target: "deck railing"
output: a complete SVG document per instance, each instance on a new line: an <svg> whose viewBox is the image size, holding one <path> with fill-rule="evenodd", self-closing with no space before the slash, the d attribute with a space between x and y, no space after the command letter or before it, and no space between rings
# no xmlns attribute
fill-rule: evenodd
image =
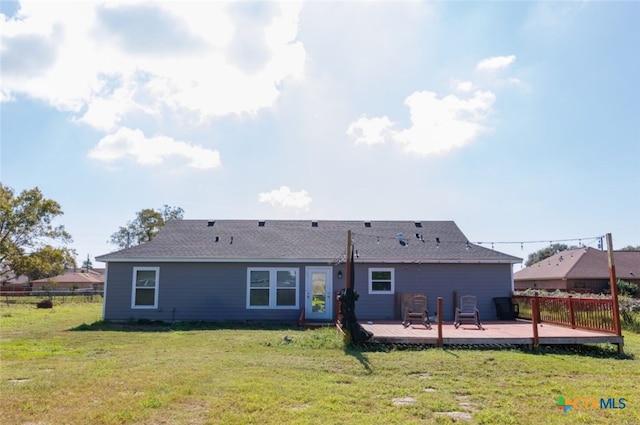
<svg viewBox="0 0 640 425"><path fill-rule="evenodd" d="M537 301L538 305L538 312L537 323L545 322L573 328L598 331L617 334L619 330L615 328L614 314L620 314L614 311L613 299L589 298L558 297L532 296L514 295L511 300L519 305L519 318L533 320L533 303Z"/></svg>

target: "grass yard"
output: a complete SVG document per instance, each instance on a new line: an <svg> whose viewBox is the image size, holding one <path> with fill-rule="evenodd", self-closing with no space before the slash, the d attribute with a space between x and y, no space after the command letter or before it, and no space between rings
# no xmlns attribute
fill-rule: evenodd
<svg viewBox="0 0 640 425"><path fill-rule="evenodd" d="M155 324L112 324L100 322L101 303L66 302L51 309L37 309L32 305L3 303L0 307L0 424L96 424L429 424L465 423L474 424L640 424L640 334L625 332L625 357L618 357L614 347L589 347L574 351L541 349L533 353L516 349L488 350L454 349L399 350L376 348L346 350L333 328L305 331L296 327L266 326L259 330L237 325L187 324L170 326ZM555 407L559 395L571 400L580 397L626 399L624 409L571 409L566 413Z"/></svg>

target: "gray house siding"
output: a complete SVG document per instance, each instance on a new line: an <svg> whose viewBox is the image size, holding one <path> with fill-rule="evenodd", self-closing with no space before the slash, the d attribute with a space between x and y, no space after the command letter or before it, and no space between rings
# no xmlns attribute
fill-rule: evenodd
<svg viewBox="0 0 640 425"><path fill-rule="evenodd" d="M115 263L108 263L107 290L105 295L104 320L132 320L189 321L193 320L214 321L266 320L295 322L298 318L305 302L305 269L310 266L328 266L324 264L280 263L276 264L234 263ZM428 296L428 305L431 315L435 315L437 297L443 297L443 320L454 320L453 291L457 292L458 297L468 294L477 296L482 320L496 319L492 298L498 296L509 296L511 289L511 264L370 264L356 263L355 268L355 290L359 292L360 298L356 305L356 315L361 320L386 320L399 319L396 303L396 294L404 292L426 292ZM248 267L298 268L298 309L246 309ZM141 266L159 268L158 308L153 309L131 309L133 269ZM373 268L394 268L395 294L368 294L369 269ZM344 264L333 266L333 293L345 286L345 280L336 278L338 270L344 271Z"/></svg>
<svg viewBox="0 0 640 425"><path fill-rule="evenodd" d="M361 295L356 305L356 314L359 320L383 320L400 319L399 312L395 305L396 298L394 294L368 294L368 269L372 267L394 268L395 273L395 294L404 292L419 292L426 293L428 298L428 308L431 315L435 317L437 306L437 297L443 297L443 320L450 321L454 319L454 290L458 298L464 295L476 295L482 320L497 320L493 297L510 296L511 292L511 264L402 264L398 265L382 264L373 264L369 265L357 265L355 273L355 290Z"/></svg>
<svg viewBox="0 0 640 425"><path fill-rule="evenodd" d="M296 321L304 305L305 267L318 264L304 264L280 263L271 265L243 263L110 263L104 315L104 320L121 320L140 319L170 321L189 321L193 320L212 321L267 320L280 321ZM298 309L246 309L247 285L247 271L249 267L273 267L299 269ZM131 309L133 267L147 267L159 267L158 309Z"/></svg>

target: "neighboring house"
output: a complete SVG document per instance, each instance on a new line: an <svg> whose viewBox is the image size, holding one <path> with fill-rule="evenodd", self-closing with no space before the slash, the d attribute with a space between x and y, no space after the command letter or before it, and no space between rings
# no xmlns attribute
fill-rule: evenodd
<svg viewBox="0 0 640 425"><path fill-rule="evenodd" d="M23 275L16 276L12 271L5 271L0 277L0 292L27 292L31 290L28 277Z"/></svg>
<svg viewBox="0 0 640 425"><path fill-rule="evenodd" d="M33 290L47 289L56 290L77 290L79 291L89 289L98 290L102 290L104 286L104 278L105 276L104 269L71 269L60 275L54 277L35 280L31 282Z"/></svg>
<svg viewBox="0 0 640 425"><path fill-rule="evenodd" d="M564 251L536 263L515 273L514 278L516 290L535 289L573 291L580 292L600 292L608 290L610 286L608 256L607 252L588 247L568 250ZM640 251L614 251L613 255L616 274L616 278L640 284Z"/></svg>
<svg viewBox="0 0 640 425"><path fill-rule="evenodd" d="M103 319L108 320L143 319L169 321L267 320L296 321L303 314L307 320L333 320L335 312L335 293L345 286L345 266L347 234L351 229L355 251L355 290L361 295L355 309L359 320L387 320L400 318L397 306L398 294L421 292L428 294L428 309L435 315L437 297L443 297L443 320L453 320L453 293L476 295L484 321L496 318L492 297L509 296L513 288L512 265L522 259L471 244L453 221L365 221L243 220L175 220L169 222L151 242L101 256L95 259L107 263Z"/></svg>

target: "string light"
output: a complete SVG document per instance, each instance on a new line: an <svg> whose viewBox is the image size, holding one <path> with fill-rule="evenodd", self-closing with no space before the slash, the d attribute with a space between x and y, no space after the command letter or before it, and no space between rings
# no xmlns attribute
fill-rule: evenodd
<svg viewBox="0 0 640 425"><path fill-rule="evenodd" d="M585 237L565 239L540 240L492 241L480 241L476 242L464 241L452 241L444 240L439 237L431 239L426 239L421 233L416 233L414 237L424 243L429 242L435 242L437 248L441 244L464 243L467 249L472 248L472 244L479 245L491 245L491 249L495 249L495 245L502 245L519 244L522 251L525 245L538 244L548 244L551 246L555 244L573 242L577 242L579 247L587 246L597 241L599 249L602 249L604 236ZM352 235L356 235L360 237L375 237L378 244L385 240L394 240L398 242L403 246L408 246L408 242L404 237L402 233L398 233L395 237L388 237L377 235L363 234L352 232ZM585 245L583 240L592 241Z"/></svg>
<svg viewBox="0 0 640 425"><path fill-rule="evenodd" d="M457 240L455 241L442 240L439 236L432 239L426 239L422 233L415 233L416 238L425 244L428 242L435 242L437 248L441 244L465 244L465 248L472 249L474 245L479 245L490 244L493 250L496 245L520 244L521 250L524 250L524 245L549 243L551 246L555 243L562 243L577 242L580 247L586 247L597 241L599 250L604 248L604 236L585 237L565 239L543 240L531 240L525 241L521 240L515 241L482 241L474 242ZM355 246L356 237L376 238L376 242L379 244L384 240L396 240L396 243L399 242L398 235L395 237L391 236L387 237L374 234L366 234L352 231L353 241ZM345 254L341 254L341 258L337 259L336 263L345 262ZM278 227L279 223L275 221L268 224L273 227ZM408 246L408 240L401 236L405 246ZM371 228L371 222L365 222L365 227ZM260 221L259 226L264 227L266 222ZM592 241L585 245L582 240ZM418 222L415 227L423 227Z"/></svg>
<svg viewBox="0 0 640 425"><path fill-rule="evenodd" d="M578 246L587 249L589 245L598 242L598 249L602 250L604 236L584 237L567 239L515 241L486 241L470 242L469 240L463 241L452 241L442 240L439 236L432 239L425 239L423 235L419 233L415 233L416 238L424 243L429 242L435 242L435 248L439 248L441 244L465 244L465 250L473 249L473 245L491 245L491 249L495 249L495 245L502 245L519 244L521 249L524 250L524 245L537 244L549 244L550 246L561 243L578 242ZM352 242L355 247L355 237L371 238L375 238L378 245L385 240L392 240L406 248L409 244L402 233L397 233L395 237L390 236L388 237L378 235L366 234L352 232ZM342 253L338 259L334 261L335 266L346 262L346 254ZM359 258L359 252L356 250L354 251L356 258ZM591 241L586 244L582 241Z"/></svg>

